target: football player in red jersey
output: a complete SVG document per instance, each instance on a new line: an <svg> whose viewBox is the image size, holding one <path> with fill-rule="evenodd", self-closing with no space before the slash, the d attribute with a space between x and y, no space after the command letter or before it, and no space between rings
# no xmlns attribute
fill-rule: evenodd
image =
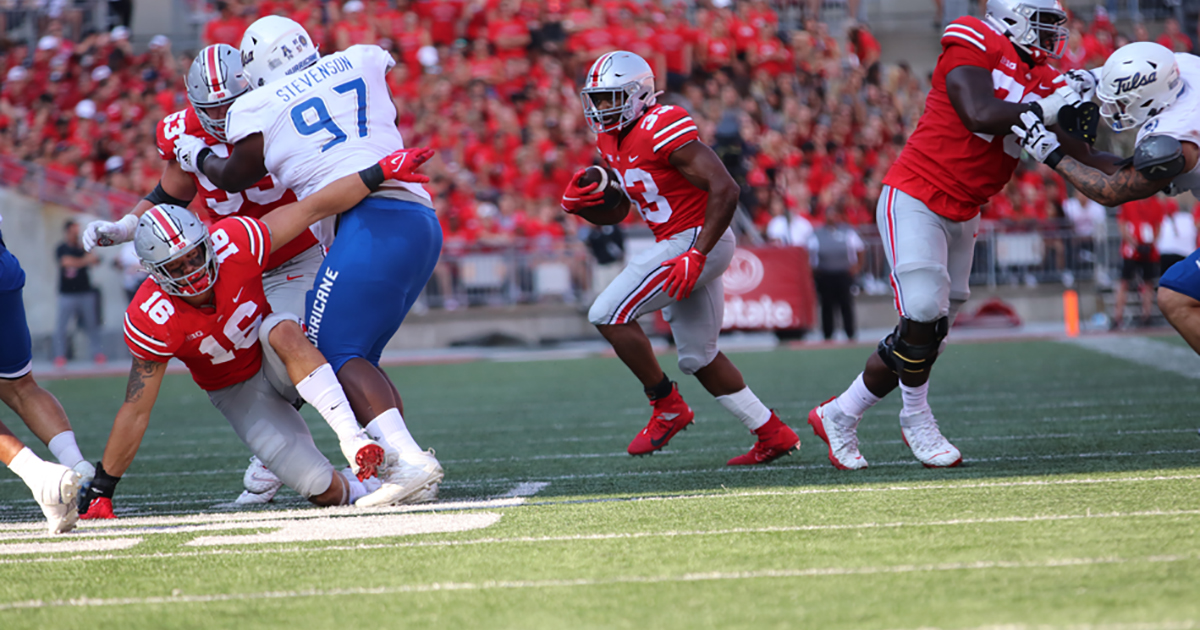
<svg viewBox="0 0 1200 630"><path fill-rule="evenodd" d="M864 412L897 387L902 389L903 408L900 414L901 435L919 461L928 467L957 466L962 453L942 435L927 400L928 376L957 312L969 295L968 281L979 222L979 208L1011 178L1022 148L1011 129L1027 111L1047 126L1076 119L1079 96L1047 61L1060 57L1067 39L1066 14L1056 0L988 0L986 18L962 17L948 25L941 39L942 51L934 71L924 113L895 163L887 173L875 214L889 265L900 323L869 358L864 369L846 391L811 410L808 417L815 433L829 445L829 459L838 469L860 469L868 464L859 452L856 428ZM1075 140L1071 152L1090 157L1090 146Z"/></svg>
<svg viewBox="0 0 1200 630"><path fill-rule="evenodd" d="M175 143L185 135L202 138L220 156L227 156L231 147L225 135L226 112L235 100L248 91L250 86L244 75L239 50L227 44L216 44L205 47L197 54L185 79L190 107L168 115L156 125L157 150L165 162L159 184L124 217L116 222L98 221L90 222L83 235L84 248L90 251L94 246L112 246L132 240L139 219L150 208L163 203L186 207L198 196L211 223L232 216L260 218L275 209L296 201L296 195L268 174L253 186L241 192L228 192L219 188L202 174L184 172L175 158ZM332 238L332 231L319 224L302 232L271 254L263 276L266 299L275 312L304 313L306 293L314 284L325 255L316 234ZM281 484L271 484L266 491L243 493L238 502L254 503L268 501ZM247 475L260 471L261 464L252 459Z"/></svg>
<svg viewBox="0 0 1200 630"><path fill-rule="evenodd" d="M733 363L718 348L724 305L722 274L731 261L736 242L729 226L736 207L739 188L713 150L700 141L692 118L680 106L656 105L655 76L645 59L621 50L602 55L590 68L581 97L588 124L597 134L597 148L604 163L618 174L627 196L620 204L637 210L652 229L658 243L632 261L598 297L587 315L642 384L654 410L648 425L633 440L627 450L632 455L646 455L664 447L674 435L692 423L694 414L658 363L647 337L636 320L639 316L662 309L676 340L679 368L686 374L692 375L758 438L749 452L729 460L728 465L764 464L799 448L798 436L754 395ZM562 201L565 210L572 213L602 203L603 191L596 192L596 184L579 187L579 171L568 186Z"/></svg>
<svg viewBox="0 0 1200 630"><path fill-rule="evenodd" d="M113 518L111 499L116 485L133 460L146 429L170 357L179 358L254 454L287 485L318 505L346 505L368 495L371 487L362 482L388 466L383 447L369 438L356 419L335 374L319 351L308 341L295 314L274 312L266 299L262 279L270 254L305 230L313 222L351 208L386 179L426 181L414 171L433 154L429 149L399 150L360 174L343 177L302 201L291 204L262 218L232 217L214 223L211 232L187 209L169 204L155 205L140 218L133 238L140 259L150 274L125 313L124 337L133 357L124 405L118 411L95 478L82 503L88 508L81 518ZM294 404L301 399L315 407L333 428L357 476L339 474L317 448Z"/></svg>
<svg viewBox="0 0 1200 630"><path fill-rule="evenodd" d="M215 44L202 49L193 61L186 78L187 95L191 106L167 116L157 124L156 135L157 148L165 163L158 187L135 206L131 212L117 222L95 221L88 225L83 236L84 248L115 245L132 240L139 218L154 205L165 203L186 207L198 196L212 223L230 216L261 218L274 209L296 201L296 193L284 187L271 175L265 176L255 185L242 192L227 192L218 188L204 175L185 172L175 158L175 143L185 135L202 138L219 155L228 155L231 145L227 144L225 129L226 112L235 100L249 90L249 84L244 76L239 50L226 44ZM303 313L305 293L313 286L323 255L315 230L320 233L321 225L302 232L271 254L263 277L267 297L274 310Z"/></svg>

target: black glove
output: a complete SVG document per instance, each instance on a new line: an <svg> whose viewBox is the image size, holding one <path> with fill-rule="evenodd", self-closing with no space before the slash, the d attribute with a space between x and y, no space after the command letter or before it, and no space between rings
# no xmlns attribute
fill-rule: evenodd
<svg viewBox="0 0 1200 630"><path fill-rule="evenodd" d="M1086 102L1073 106L1062 107L1058 114L1058 123L1062 131L1091 145L1096 141L1100 119L1099 106L1092 102Z"/></svg>

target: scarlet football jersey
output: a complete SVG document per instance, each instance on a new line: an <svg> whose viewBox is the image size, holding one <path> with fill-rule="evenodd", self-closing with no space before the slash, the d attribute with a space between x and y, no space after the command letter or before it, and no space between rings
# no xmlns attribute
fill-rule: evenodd
<svg viewBox="0 0 1200 630"><path fill-rule="evenodd" d="M597 148L606 164L617 171L625 190L633 202L634 207L648 224L659 242L682 231L703 225L709 193L694 186L668 161L671 153L698 138L696 125L686 110L677 106L665 105L652 108L634 123L634 127L623 140L618 141L618 132L597 134Z"/></svg>
<svg viewBox="0 0 1200 630"><path fill-rule="evenodd" d="M218 390L244 381L258 372L262 361L262 351L257 332L263 319L271 310L265 296L262 279L271 247L270 233L265 224L254 218L232 217L213 224L210 229L213 252L219 262L217 278L213 285L213 303L211 307L194 307L178 296L166 295L152 278L144 281L126 311L124 319L125 340L130 352L139 359L160 362L176 357L188 367L195 382L206 391Z"/></svg>
<svg viewBox="0 0 1200 630"><path fill-rule="evenodd" d="M983 20L968 16L957 19L947 27L941 39L942 53L935 68L924 112L898 158L882 181L923 202L933 212L955 221L964 221L974 217L982 206L1009 181L1022 151L1016 137L1010 133L998 136L968 131L951 104L946 88L946 75L955 68L965 65L981 67L991 73L995 97L1009 102L1026 103L1045 97L1064 85L1058 72L1048 65L1027 66L1010 40Z"/></svg>
<svg viewBox="0 0 1200 630"><path fill-rule="evenodd" d="M204 174L189 174L195 183L197 192L211 221L215 222L229 216L240 216L260 218L272 210L297 200L295 193L281 185L270 173L253 186L239 193L229 193L218 188ZM199 137L209 144L217 157L229 157L230 146L220 142L204 129L192 108L188 107L166 117L158 123L156 131L156 143L160 156L167 161L175 160L174 143L183 134ZM270 255L267 269L274 269L319 242L309 229Z"/></svg>

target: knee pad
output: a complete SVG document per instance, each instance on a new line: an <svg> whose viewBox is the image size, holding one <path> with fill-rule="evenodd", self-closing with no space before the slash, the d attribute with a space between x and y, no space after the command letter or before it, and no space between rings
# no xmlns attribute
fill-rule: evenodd
<svg viewBox="0 0 1200 630"><path fill-rule="evenodd" d="M877 351L879 356L892 371L898 374L902 372L920 372L930 369L941 351L943 341L948 334L949 322L947 317L942 317L931 324L916 322L903 318L893 332L880 341ZM929 343L915 344L905 338L910 336L914 326L932 326L932 339Z"/></svg>

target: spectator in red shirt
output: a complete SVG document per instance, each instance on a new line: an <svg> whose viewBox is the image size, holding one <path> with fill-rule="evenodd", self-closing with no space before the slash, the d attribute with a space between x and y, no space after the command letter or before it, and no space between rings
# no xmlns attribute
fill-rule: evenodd
<svg viewBox="0 0 1200 630"><path fill-rule="evenodd" d="M1179 22L1173 17L1168 17L1164 22L1164 32L1157 38L1156 42L1161 45L1175 52L1190 52L1192 49L1192 41L1186 34L1182 33Z"/></svg>
<svg viewBox="0 0 1200 630"><path fill-rule="evenodd" d="M1151 291L1159 276L1159 254L1155 245L1164 214L1160 195L1124 204L1120 209L1118 219L1121 237L1121 253L1123 261L1121 278L1116 291L1112 330L1124 326L1124 309L1130 283L1141 280L1138 288L1141 298L1141 323L1146 325L1151 315Z"/></svg>
<svg viewBox="0 0 1200 630"><path fill-rule="evenodd" d="M728 26L723 20L714 20L708 32L701 35L700 40L698 60L701 67L706 73L712 74L724 68L728 68L732 65L735 51L733 40L728 31Z"/></svg>
<svg viewBox="0 0 1200 630"><path fill-rule="evenodd" d="M217 1L215 5L219 15L216 19L210 21L204 28L202 40L205 46L220 43L228 44L236 48L240 46L242 37L248 25L243 17L237 13L235 5L224 1Z"/></svg>
<svg viewBox="0 0 1200 630"><path fill-rule="evenodd" d="M423 25L434 45L443 46L452 45L463 33L463 23L462 18L465 8L464 0L433 0L418 3L418 8L424 20Z"/></svg>
<svg viewBox="0 0 1200 630"><path fill-rule="evenodd" d="M671 91L681 90L687 78L691 76L693 62L695 54L694 49L697 38L695 32L683 18L681 10L674 8L667 12L662 23L656 28L655 44L663 55L667 73L667 88Z"/></svg>
<svg viewBox="0 0 1200 630"><path fill-rule="evenodd" d="M525 51L531 40L530 32L527 25L517 14L519 4L509 0L501 3L498 10L492 14L487 26L487 40L494 46L497 56L503 60L511 57L524 55Z"/></svg>
<svg viewBox="0 0 1200 630"><path fill-rule="evenodd" d="M359 0L351 0L342 5L342 19L337 22L332 30L337 50L344 50L352 45L359 44L375 44L375 34L373 25L367 21L364 11L364 4Z"/></svg>

